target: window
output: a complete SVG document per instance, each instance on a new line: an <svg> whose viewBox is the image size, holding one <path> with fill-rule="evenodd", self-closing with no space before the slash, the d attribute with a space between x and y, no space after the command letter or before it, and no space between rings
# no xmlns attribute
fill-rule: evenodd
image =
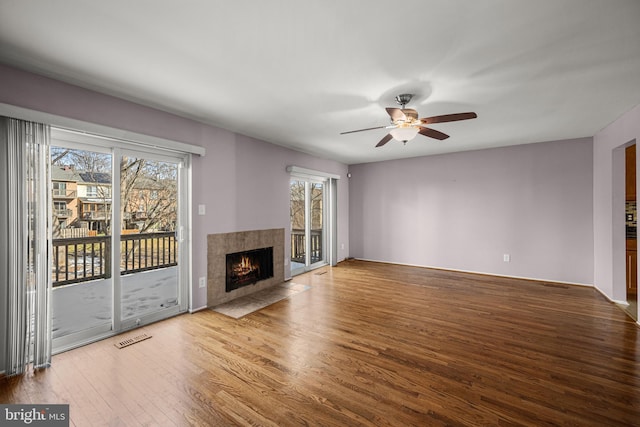
<svg viewBox="0 0 640 427"><path fill-rule="evenodd" d="M66 183L64 182L54 182L52 183L53 195L54 197L58 196L62 196L62 197L66 196Z"/></svg>
<svg viewBox="0 0 640 427"><path fill-rule="evenodd" d="M86 193L87 197L97 197L99 196L98 191L98 187L94 185L91 185L86 187Z"/></svg>

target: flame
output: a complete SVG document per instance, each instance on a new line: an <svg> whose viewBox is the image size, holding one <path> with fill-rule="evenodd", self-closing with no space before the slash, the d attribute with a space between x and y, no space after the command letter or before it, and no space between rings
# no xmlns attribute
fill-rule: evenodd
<svg viewBox="0 0 640 427"><path fill-rule="evenodd" d="M239 261L233 265L232 269L237 276L243 276L254 272L260 269L259 264L252 259L252 257L246 255L242 255Z"/></svg>

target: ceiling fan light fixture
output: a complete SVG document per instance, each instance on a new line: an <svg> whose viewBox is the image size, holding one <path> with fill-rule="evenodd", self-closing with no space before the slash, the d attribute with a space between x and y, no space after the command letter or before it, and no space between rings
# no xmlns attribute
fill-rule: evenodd
<svg viewBox="0 0 640 427"><path fill-rule="evenodd" d="M392 129L378 143L375 147L381 147L388 143L390 140L394 139L405 143L415 138L418 133L426 137L442 141L450 137L447 134L425 126L430 124L452 122L477 118L477 113L471 112L448 114L423 118L419 118L418 112L414 109L406 108L406 104L410 101L413 95L409 94L401 94L395 97L395 101L402 107L398 108L389 107L385 109L391 120L391 124L387 126L381 126L373 127L351 131L341 132L341 135L376 129Z"/></svg>
<svg viewBox="0 0 640 427"><path fill-rule="evenodd" d="M418 133L419 129L415 126L410 126L406 127L399 127L391 130L390 133L394 139L400 141L404 141L404 142L412 140Z"/></svg>

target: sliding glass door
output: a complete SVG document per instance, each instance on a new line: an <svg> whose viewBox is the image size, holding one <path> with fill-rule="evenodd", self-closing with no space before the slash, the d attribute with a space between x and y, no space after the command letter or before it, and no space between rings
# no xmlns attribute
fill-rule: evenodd
<svg viewBox="0 0 640 427"><path fill-rule="evenodd" d="M300 178L292 178L290 182L290 209L291 231L291 253L290 262L292 275L299 274L327 263L326 250L327 246L326 229L326 194L325 190L326 182Z"/></svg>
<svg viewBox="0 0 640 427"><path fill-rule="evenodd" d="M179 177L180 163L175 160L167 159L162 160L143 153L125 152L120 157L120 233L121 319L125 328L132 327L139 323L141 318L149 315L162 317L162 312L174 310L179 300L179 261L180 257L179 236L181 229L178 225Z"/></svg>
<svg viewBox="0 0 640 427"><path fill-rule="evenodd" d="M73 148L69 146L52 146L50 157L52 212L52 256L51 263L52 285L51 297L53 349L63 349L75 343L84 341L113 332L113 317L112 230L112 207L113 203L112 176L113 155L105 150Z"/></svg>
<svg viewBox="0 0 640 427"><path fill-rule="evenodd" d="M52 334L54 351L60 351L186 311L188 290L186 277L187 253L183 248L185 196L184 158L135 151L118 141L58 130L52 134L51 162L52 224Z"/></svg>

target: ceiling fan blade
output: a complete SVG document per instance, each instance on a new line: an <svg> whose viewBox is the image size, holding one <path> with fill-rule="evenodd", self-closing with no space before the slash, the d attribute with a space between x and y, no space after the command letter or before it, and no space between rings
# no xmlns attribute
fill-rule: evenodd
<svg viewBox="0 0 640 427"><path fill-rule="evenodd" d="M385 137L380 140L376 146L376 147L380 147L384 145L388 142L393 138L391 134L387 134Z"/></svg>
<svg viewBox="0 0 640 427"><path fill-rule="evenodd" d="M406 121L407 119L406 115L404 113L401 109L397 108L392 108L388 107L390 108L386 108L386 110L393 122L400 121Z"/></svg>
<svg viewBox="0 0 640 427"><path fill-rule="evenodd" d="M449 135L448 135L436 130L424 127L419 128L419 133L425 136L440 140L443 140L449 138Z"/></svg>
<svg viewBox="0 0 640 427"><path fill-rule="evenodd" d="M348 134L358 132L366 131L370 130L386 128L388 126L377 126L379 127L374 127L362 129L350 131L342 132L341 131L340 135Z"/></svg>
<svg viewBox="0 0 640 427"><path fill-rule="evenodd" d="M468 112L464 113L451 114L422 118L419 120L424 124L428 124L448 122L477 118L477 114L473 112Z"/></svg>

